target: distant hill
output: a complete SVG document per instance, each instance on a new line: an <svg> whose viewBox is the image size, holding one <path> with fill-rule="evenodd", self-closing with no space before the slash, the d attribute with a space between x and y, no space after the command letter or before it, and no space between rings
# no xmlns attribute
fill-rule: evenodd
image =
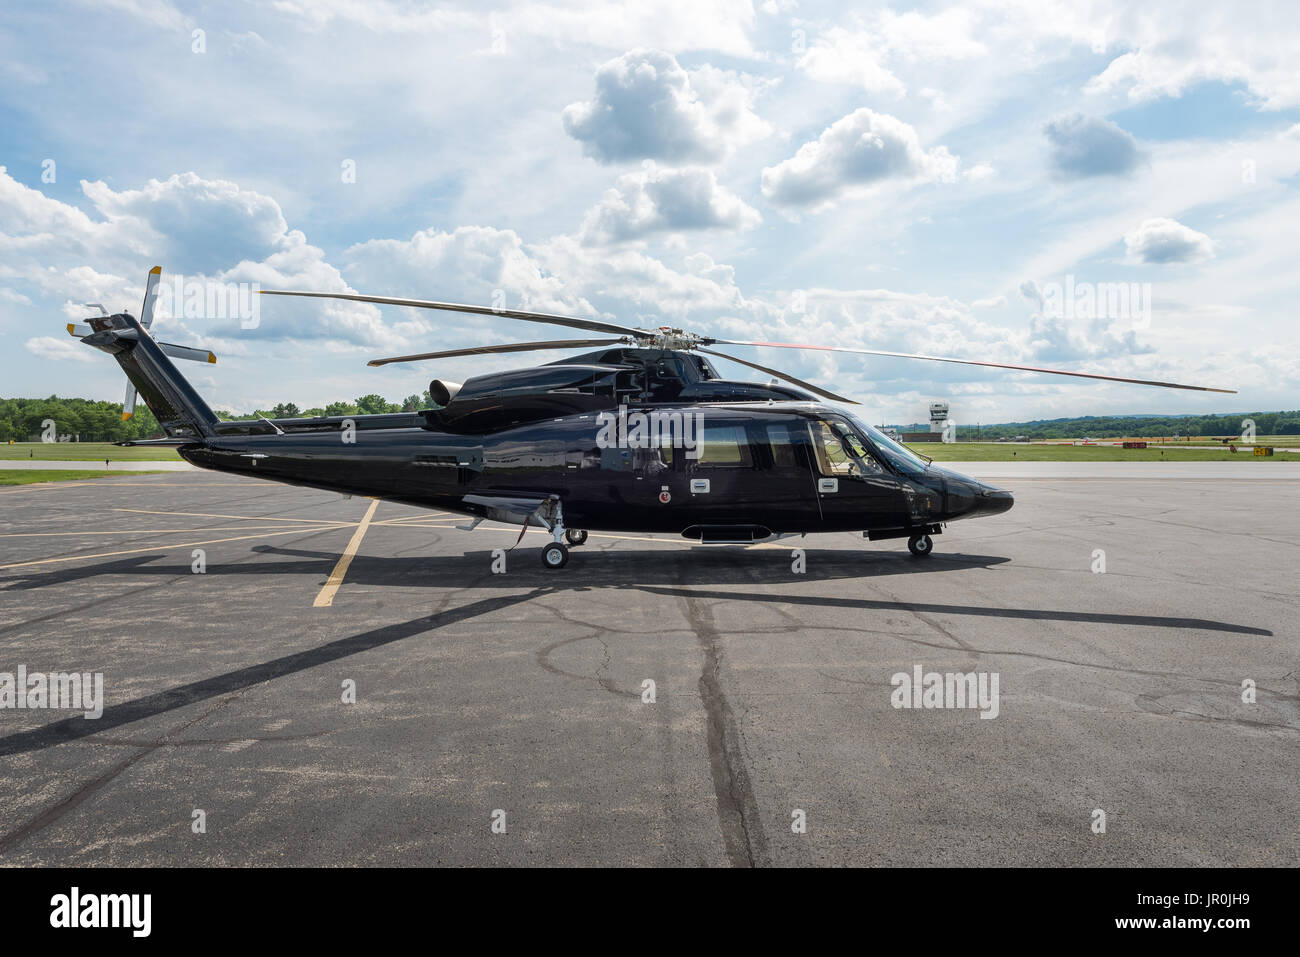
<svg viewBox="0 0 1300 957"><path fill-rule="evenodd" d="M1037 439L1094 437L1099 438L1130 436L1153 437L1178 435L1211 436L1230 436L1242 434L1244 419L1254 420L1257 435L1300 435L1300 411L1281 411L1277 412L1252 412L1215 415L1162 415L1090 416L978 425L980 439L992 440L1022 435ZM957 438L965 441L976 429L976 425L958 421ZM902 431L929 431L928 422L891 426Z"/></svg>

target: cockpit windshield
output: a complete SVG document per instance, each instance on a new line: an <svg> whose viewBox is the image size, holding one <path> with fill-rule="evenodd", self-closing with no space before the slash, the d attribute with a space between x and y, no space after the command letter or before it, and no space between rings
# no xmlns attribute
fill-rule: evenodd
<svg viewBox="0 0 1300 957"><path fill-rule="evenodd" d="M867 424L851 412L841 411L843 415L870 441L880 455L895 468L905 474L919 474L925 471L932 460L915 452L889 437L878 429Z"/></svg>

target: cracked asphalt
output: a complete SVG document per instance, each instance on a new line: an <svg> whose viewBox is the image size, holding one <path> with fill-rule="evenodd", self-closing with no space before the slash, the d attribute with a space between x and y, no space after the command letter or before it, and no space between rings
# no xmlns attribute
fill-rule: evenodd
<svg viewBox="0 0 1300 957"><path fill-rule="evenodd" d="M593 535L560 573L540 567L541 534L529 533L494 575L492 550L512 545L519 530L487 525L466 534L455 517L380 502L330 605L314 606L371 502L202 472L0 489L0 672L103 672L106 704L98 721L71 711L0 709L0 863L8 865L1225 865L1294 866L1300 862L1300 677L1297 631L1300 482L1286 479L1019 479L1011 513L947 528L930 559L911 559L902 543L835 535L749 548L704 548L667 537ZM999 715L988 721L971 709L894 709L890 677L919 665L926 671L998 673ZM806 573L792 571L793 546L806 549ZM1092 832L1095 810L1105 811L1106 833Z"/></svg>

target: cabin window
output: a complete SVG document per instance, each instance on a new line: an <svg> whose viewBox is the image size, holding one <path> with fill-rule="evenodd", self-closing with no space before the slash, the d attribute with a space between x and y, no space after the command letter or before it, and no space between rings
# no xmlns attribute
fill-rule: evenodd
<svg viewBox="0 0 1300 957"><path fill-rule="evenodd" d="M766 435L772 459L772 467L778 469L793 469L801 467L798 451L796 445L805 426L801 420L793 423L771 423L766 426Z"/></svg>
<svg viewBox="0 0 1300 957"><path fill-rule="evenodd" d="M668 467L671 467L674 461L674 456L675 450L673 444L674 435L664 430L660 435L659 456L663 464Z"/></svg>
<svg viewBox="0 0 1300 957"><path fill-rule="evenodd" d="M699 467L722 468L751 468L753 463L752 453L747 440L744 426L735 425L705 425L698 440L697 450L699 454L696 462Z"/></svg>

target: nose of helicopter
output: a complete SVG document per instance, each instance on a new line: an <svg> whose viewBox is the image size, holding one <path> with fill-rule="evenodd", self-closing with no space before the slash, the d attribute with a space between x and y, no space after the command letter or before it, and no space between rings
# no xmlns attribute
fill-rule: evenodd
<svg viewBox="0 0 1300 957"><path fill-rule="evenodd" d="M989 485L954 471L943 469L942 473L946 498L946 511L950 518L969 518L996 515L1007 511L1015 504L1012 492Z"/></svg>
<svg viewBox="0 0 1300 957"><path fill-rule="evenodd" d="M981 492L978 509L978 515L991 515L1003 513L1011 509L1014 503L1012 491L985 486Z"/></svg>

